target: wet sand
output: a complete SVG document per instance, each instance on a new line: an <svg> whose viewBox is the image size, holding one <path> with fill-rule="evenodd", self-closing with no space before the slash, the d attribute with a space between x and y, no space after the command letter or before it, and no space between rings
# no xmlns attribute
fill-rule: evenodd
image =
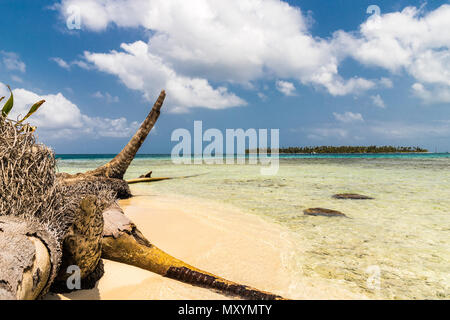
<svg viewBox="0 0 450 320"><path fill-rule="evenodd" d="M342 288L331 286L321 282L311 283L302 279L298 272L294 272L289 264L293 243L290 239L293 235L281 226L264 220L256 216L241 212L238 208L218 202L201 200L196 198L174 195L147 195L119 201L125 212L136 224L143 233L152 243L168 253L192 265L230 280L275 293L291 299L345 299L364 298ZM48 294L46 299L228 299L230 298L205 289L196 287L159 276L150 272L126 265L105 260L105 274L93 290L82 290L68 294Z"/></svg>

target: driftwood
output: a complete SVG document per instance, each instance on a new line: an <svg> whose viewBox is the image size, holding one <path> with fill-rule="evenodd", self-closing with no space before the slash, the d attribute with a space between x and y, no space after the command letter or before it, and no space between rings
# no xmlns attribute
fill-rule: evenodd
<svg viewBox="0 0 450 320"><path fill-rule="evenodd" d="M8 216L0 216L0 280L0 299L36 299L44 289L51 276L52 271L51 252L48 248L56 245L50 241L52 237L39 223L35 223L14 217Z"/></svg>
<svg viewBox="0 0 450 320"><path fill-rule="evenodd" d="M138 177L140 178L126 180L127 185L128 184L132 184L148 182L154 182L166 180L178 179L182 179L200 176L205 174L195 174L197 175L193 175L174 177L152 177L154 178L148 177Z"/></svg>
<svg viewBox="0 0 450 320"><path fill-rule="evenodd" d="M151 178L152 172L153 171L149 171L149 172L143 175L139 176L139 178Z"/></svg>
<svg viewBox="0 0 450 320"><path fill-rule="evenodd" d="M173 257L156 247L145 238L132 221L127 218L120 207L116 205L110 208L103 213L105 223L104 234L102 242L102 256L103 258L131 265L154 272L163 276L201 287L209 288L223 294L247 299L260 300L269 300L282 299L282 297L229 281L215 275L196 268L180 260Z"/></svg>
<svg viewBox="0 0 450 320"><path fill-rule="evenodd" d="M137 132L119 154L108 163L94 170L73 175L56 173L54 153L46 147L36 143L33 135L11 124L10 120L0 117L0 166L2 178L0 182L0 299L37 299L49 291L60 292L70 291L65 282L69 276L66 271L69 266L77 266L80 271L82 289L92 288L103 274L102 258L133 265L182 282L215 290L221 293L247 299L283 299L279 296L229 281L191 266L173 257L154 246L124 214L121 208L115 203L115 199L131 197L131 193L127 182L123 180L125 172L159 116L165 96L164 90ZM168 178L142 178L137 182L163 180Z"/></svg>
<svg viewBox="0 0 450 320"><path fill-rule="evenodd" d="M153 178L140 178L127 180L125 181L129 184L133 184L145 182L153 182L167 180L174 179L170 177L155 177Z"/></svg>

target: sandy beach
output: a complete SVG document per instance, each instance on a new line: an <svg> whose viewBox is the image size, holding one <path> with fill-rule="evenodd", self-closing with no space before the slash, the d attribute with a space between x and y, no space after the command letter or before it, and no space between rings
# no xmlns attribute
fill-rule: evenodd
<svg viewBox="0 0 450 320"><path fill-rule="evenodd" d="M292 235L280 226L249 214L244 214L231 205L189 197L174 195L157 195L153 196L138 196L119 202L125 212L138 226L145 236L161 249L193 265L231 280L295 299L364 298L340 288L334 288L318 282L314 285L302 282L288 266L292 243L289 239ZM48 294L45 299L228 299L230 298L205 289L196 287L165 278L147 271L114 262L104 260L105 266L105 275L93 290L82 290L68 294Z"/></svg>

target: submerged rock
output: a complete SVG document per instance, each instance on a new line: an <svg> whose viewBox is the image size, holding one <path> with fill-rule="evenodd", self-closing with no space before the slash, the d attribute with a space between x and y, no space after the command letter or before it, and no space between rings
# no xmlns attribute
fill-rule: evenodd
<svg viewBox="0 0 450 320"><path fill-rule="evenodd" d="M318 216L337 217L345 217L347 216L343 213L339 211L323 208L311 208L304 210L304 215Z"/></svg>
<svg viewBox="0 0 450 320"><path fill-rule="evenodd" d="M337 194L333 195L333 198L338 199L342 199L359 200L365 200L374 199L374 198L367 196L358 194L350 193L344 193L342 194Z"/></svg>

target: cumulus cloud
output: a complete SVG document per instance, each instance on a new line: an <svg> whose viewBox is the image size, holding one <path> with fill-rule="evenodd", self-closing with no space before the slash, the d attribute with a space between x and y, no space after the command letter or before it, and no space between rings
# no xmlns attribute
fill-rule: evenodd
<svg viewBox="0 0 450 320"><path fill-rule="evenodd" d="M386 106L382 97L378 94L370 97L374 105L380 108L385 108Z"/></svg>
<svg viewBox="0 0 450 320"><path fill-rule="evenodd" d="M401 11L389 13L371 18L361 25L358 33L348 33L340 30L334 34L333 42L335 47L339 49L341 55L347 55L366 65L381 67L393 73L405 72L415 79L421 85L425 84L441 89L437 97L427 94L417 85L414 89L422 99L431 102L447 101L446 91L450 90L450 35L445 31L450 30L450 5L445 4L427 13L420 9L413 7L408 7Z"/></svg>
<svg viewBox="0 0 450 320"><path fill-rule="evenodd" d="M296 89L293 83L286 81L279 80L276 82L276 86L277 90L287 96L291 96L295 94L295 91Z"/></svg>
<svg viewBox="0 0 450 320"><path fill-rule="evenodd" d="M140 41L122 45L123 52L112 51L108 53L87 53L86 58L96 68L117 75L128 87L140 90L147 96L156 94L154 89L143 89L142 80L172 85L178 110L184 110L194 106L206 107L211 102L220 105L211 108L224 108L243 104L242 100L221 88L213 88L211 82L248 84L264 78L280 78L319 88L324 88L332 95L336 96L359 93L378 87L390 88L394 85L389 78L374 80L356 76L345 80L339 73L339 65L344 59L353 58L364 65L379 67L395 74L405 72L419 83L446 88L450 87L450 38L445 30L450 30L450 5L445 4L429 13L420 8L408 7L401 11L372 16L355 32L336 31L331 40L311 36L309 20L299 8L278 0L194 0L188 1L166 0L104 0L100 1L80 0L62 0L59 7L62 15L68 14L66 9L73 5L78 7L82 16L83 28L98 32L104 31L110 26L143 28L151 31L146 47ZM129 66L145 62L145 67L140 70L122 68L118 65L126 58ZM206 101L198 103L200 89L208 90ZM79 65L89 69L89 65L79 61ZM118 70L113 70L105 64L115 65ZM159 71L154 75L150 74L155 69Z"/></svg>
<svg viewBox="0 0 450 320"><path fill-rule="evenodd" d="M450 103L450 87L444 86L434 86L433 85L431 89L427 89L423 84L419 83L414 83L412 87L413 94L422 99L426 104L433 103Z"/></svg>
<svg viewBox="0 0 450 320"><path fill-rule="evenodd" d="M0 56L2 60L4 67L8 70L15 71L15 70L19 71L23 73L26 71L26 66L25 64L16 53L12 52L0 51Z"/></svg>
<svg viewBox="0 0 450 320"><path fill-rule="evenodd" d="M143 78L156 82L161 82L168 78L177 90L181 90L176 101L182 109L196 105L206 107L207 102L197 103L198 89L210 86L208 81L247 84L266 77L293 79L302 84L323 87L332 95L343 95L368 90L376 85L375 81L359 78L343 79L338 73L339 60L330 42L323 39L313 37L308 30L309 22L300 9L278 0L257 1L253 0L239 0L219 1L195 0L182 2L174 0L124 0L120 1L106 0L94 3L86 0L63 0L60 7L63 16L70 5L77 5L80 9L84 28L95 31L103 31L113 24L119 27L142 27L152 31L146 48L141 42L123 44L122 48L128 53L128 64L138 64L144 60L161 69L171 70L153 75L149 73L150 67L131 71L125 69L120 71L106 70L104 60L113 59L117 67L124 57L115 51L108 53L88 53L86 58L99 69L118 75L127 86L142 90L138 84ZM241 101L224 94L224 89L206 90L220 99L223 108L241 104ZM142 46L142 52L138 55L135 50ZM145 90L144 94L149 95L149 90ZM217 103L217 99L213 99L213 103ZM168 77L168 73L175 75Z"/></svg>
<svg viewBox="0 0 450 320"><path fill-rule="evenodd" d="M118 76L121 80L128 88L142 91L146 99L153 100L158 94L160 89L165 88L168 93L168 104L172 112L183 112L192 107L203 107L213 109L220 109L237 106L245 105L246 102L232 93L228 92L227 88L223 87L213 88L209 82L203 78L193 78L180 75L161 60L161 58L150 53L148 49L148 45L140 40L130 45L126 44L121 45L123 51L112 51L106 54L85 52L86 60L96 65L99 70Z"/></svg>
<svg viewBox="0 0 450 320"><path fill-rule="evenodd" d="M336 120L340 122L346 123L359 122L363 122L364 120L361 114L359 113L346 112L342 114L341 114L334 112L333 113L333 114Z"/></svg>
<svg viewBox="0 0 450 320"><path fill-rule="evenodd" d="M30 123L38 127L38 134L46 139L61 138L70 138L74 136L84 135L88 135L92 137L98 136L109 137L127 137L134 133L139 125L137 122L130 123L124 118L114 119L95 117L90 117L82 113L77 105L68 100L62 93L41 95L25 89L14 89L14 107L10 114L10 118L15 119L26 114L33 103L43 99L46 100L45 104L29 119ZM0 82L0 96L8 96L9 92L6 86Z"/></svg>

